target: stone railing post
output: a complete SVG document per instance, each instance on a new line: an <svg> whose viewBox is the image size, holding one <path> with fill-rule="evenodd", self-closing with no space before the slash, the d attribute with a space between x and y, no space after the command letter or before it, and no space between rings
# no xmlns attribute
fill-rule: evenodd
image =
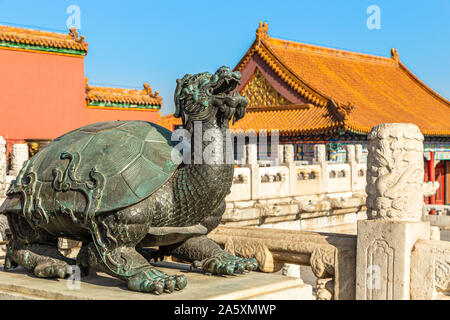
<svg viewBox="0 0 450 320"><path fill-rule="evenodd" d="M259 166L257 160L257 154L258 150L257 148L257 144L248 144L247 147L247 163L250 169L251 192L251 197L253 200L258 199L259 194L260 182L261 184L259 173Z"/></svg>
<svg viewBox="0 0 450 320"><path fill-rule="evenodd" d="M284 144L284 161L285 163L289 163L294 162L294 145L290 144L286 144L285 146Z"/></svg>
<svg viewBox="0 0 450 320"><path fill-rule="evenodd" d="M362 145L360 144L356 144L355 147L355 160L357 163L361 163L363 162L362 155Z"/></svg>
<svg viewBox="0 0 450 320"><path fill-rule="evenodd" d="M277 147L277 158L276 165L279 166L283 165L285 161L284 160L284 145L279 144Z"/></svg>
<svg viewBox="0 0 450 320"><path fill-rule="evenodd" d="M16 176L19 172L22 167L24 162L28 160L29 156L28 155L28 148L27 144L14 144L12 148L12 162L10 174Z"/></svg>
<svg viewBox="0 0 450 320"><path fill-rule="evenodd" d="M325 144L318 144L314 145L314 155L313 164L315 164L320 165L321 169L320 177L321 181L321 188L323 193L326 193L328 190L328 183L329 179L328 172L328 164L326 160L326 148Z"/></svg>
<svg viewBox="0 0 450 320"><path fill-rule="evenodd" d="M355 145L351 144L347 144L349 145L345 145L346 151L346 162L350 163L355 161Z"/></svg>
<svg viewBox="0 0 450 320"><path fill-rule="evenodd" d="M355 187L357 184L357 173L358 175L356 163L357 165L356 158L355 145L350 144L345 146L346 148L346 160L347 162L350 166L350 175L349 175L351 190L353 191Z"/></svg>
<svg viewBox="0 0 450 320"><path fill-rule="evenodd" d="M257 164L257 145L255 144L250 144L246 145L246 156L247 164L250 165Z"/></svg>
<svg viewBox="0 0 450 320"><path fill-rule="evenodd" d="M242 157L239 162L239 163L241 166L245 166L247 163L247 145L243 145L242 148Z"/></svg>
<svg viewBox="0 0 450 320"><path fill-rule="evenodd" d="M289 171L289 196L295 196L296 194L296 182L297 180L296 165L294 161L294 145L290 144L286 144L285 146L284 144L284 162L287 166Z"/></svg>
<svg viewBox="0 0 450 320"><path fill-rule="evenodd" d="M1 136L0 137L0 196L3 196L5 192L6 184L7 167L6 148L6 143L5 139Z"/></svg>
<svg viewBox="0 0 450 320"><path fill-rule="evenodd" d="M368 157L367 184L366 188L367 196L366 201L368 220L358 220L357 243L356 299L367 300L410 300L410 264L412 248L418 239L430 239L430 233L429 222L421 222L423 203L423 195L422 191L424 176L423 151L423 136L418 127L412 124L396 123L386 123L375 126L371 131L368 137Z"/></svg>

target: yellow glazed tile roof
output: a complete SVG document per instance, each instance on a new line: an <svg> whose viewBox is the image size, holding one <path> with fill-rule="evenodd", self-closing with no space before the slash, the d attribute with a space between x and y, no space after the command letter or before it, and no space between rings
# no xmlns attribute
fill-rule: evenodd
<svg viewBox="0 0 450 320"><path fill-rule="evenodd" d="M290 105L286 106L269 107L255 108L247 108L246 116L233 125L230 122L230 128L234 133L253 131L257 132L262 131L269 131L272 129L278 129L280 134L297 134L320 133L339 129L340 125L340 121L332 121L333 116L328 115L328 108L321 107L317 107L310 105ZM159 124L160 125L172 131L176 125L182 125L181 118L176 118L172 114L161 117Z"/></svg>
<svg viewBox="0 0 450 320"><path fill-rule="evenodd" d="M329 121L341 120L344 129L367 134L373 126L383 122L411 122L419 126L425 135L450 135L450 102L436 93L417 78L401 63L396 49L391 49L391 58L377 56L299 43L270 37L267 33L268 24L260 24L255 41L234 70L242 70L254 54L258 54L279 77L299 94L316 106L326 107L330 110L329 114L335 116Z"/></svg>
<svg viewBox="0 0 450 320"><path fill-rule="evenodd" d="M182 125L182 121L181 118L175 118L172 113L168 115L160 117L159 125L166 128L170 130L173 130L175 125Z"/></svg>
<svg viewBox="0 0 450 320"><path fill-rule="evenodd" d="M75 50L87 53L88 49L88 44L84 41L84 37L79 35L76 29L71 29L69 33L67 34L30 29L17 27L0 25L0 42L7 43L41 47L56 48L60 49Z"/></svg>
<svg viewBox="0 0 450 320"><path fill-rule="evenodd" d="M157 91L153 92L148 84L144 83L144 90L119 88L103 87L86 85L86 97L89 105L96 105L101 104L106 106L111 105L122 105L120 104L131 106L135 105L138 106L156 106L160 108L162 104L162 99Z"/></svg>
<svg viewBox="0 0 450 320"><path fill-rule="evenodd" d="M327 108L308 105L304 106L288 105L288 106L253 108L248 108L245 117L230 127L234 132L253 130L257 132L263 130L279 129L280 134L298 133L297 134L319 133L332 130L339 127L339 122L331 120L333 117L328 114Z"/></svg>

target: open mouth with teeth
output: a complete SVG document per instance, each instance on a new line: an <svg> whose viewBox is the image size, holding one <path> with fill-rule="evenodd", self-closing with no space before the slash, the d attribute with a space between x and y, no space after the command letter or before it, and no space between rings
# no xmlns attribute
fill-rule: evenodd
<svg viewBox="0 0 450 320"><path fill-rule="evenodd" d="M225 76L217 82L217 83L212 92L213 95L226 95L231 93L240 83L240 78L239 78L233 74L232 74Z"/></svg>

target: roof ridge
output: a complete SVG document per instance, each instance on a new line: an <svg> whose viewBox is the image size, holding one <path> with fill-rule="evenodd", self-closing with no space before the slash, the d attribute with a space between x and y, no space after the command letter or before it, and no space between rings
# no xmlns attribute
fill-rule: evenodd
<svg viewBox="0 0 450 320"><path fill-rule="evenodd" d="M330 99L327 95L309 85L308 83L292 70L289 66L284 63L277 53L272 50L266 42L263 40L259 43L263 45L257 45L256 52L261 56L261 48L265 48L267 52L275 58L278 63L290 73L289 77L298 79L307 90L295 89L296 91L298 90L302 91L301 94L308 100L314 103L314 104L318 104L324 107ZM275 66L269 63L270 67L283 78L281 70ZM319 96L321 98L326 100L327 102L319 102L319 99L313 95ZM289 85L292 87L295 87L295 84L293 82ZM266 60L265 57L262 56L263 60ZM309 93L305 91L310 91ZM286 81L285 79L282 80Z"/></svg>
<svg viewBox="0 0 450 320"><path fill-rule="evenodd" d="M94 86L89 85L86 77L86 98L90 104L101 103L137 104L140 105L157 105L161 108L163 98L160 96L158 91L153 91L148 83L143 83L143 89L121 88L114 87Z"/></svg>
<svg viewBox="0 0 450 320"><path fill-rule="evenodd" d="M399 65L400 69L413 79L415 81L428 92L434 96L439 100L450 107L450 101L445 98L439 94L434 90L427 85L411 72L403 63L399 61Z"/></svg>
<svg viewBox="0 0 450 320"><path fill-rule="evenodd" d="M21 27L6 25L1 25L0 23L0 32L16 32L14 33L20 32L29 33L31 34L36 33L43 34L41 35L47 34L50 36L55 36L55 35L66 38L70 35L67 33L52 31L36 29L31 28L27 27Z"/></svg>
<svg viewBox="0 0 450 320"><path fill-rule="evenodd" d="M269 44L275 46L284 44L284 49L289 49L305 51L305 52L317 54L324 54L337 57L346 58L355 58L359 59L363 61L376 62L383 62L395 65L396 61L392 57L388 57L354 51L350 50L327 47L319 45L315 45L301 42L272 37L269 35L266 41L269 41ZM276 43L279 42L280 44Z"/></svg>
<svg viewBox="0 0 450 320"><path fill-rule="evenodd" d="M314 107L312 104L289 104L287 105L276 105L264 106L248 107L246 110L247 113L264 111L271 112L289 110L301 110L308 109Z"/></svg>
<svg viewBox="0 0 450 320"><path fill-rule="evenodd" d="M133 93L143 95L147 95L161 98L162 99L163 98L159 97L159 92L155 90L154 93L152 90L150 84L146 83L143 84L143 89L129 88L117 87L105 86L93 85L89 85L86 77L86 90L89 91L97 90L103 92L113 92L122 93L120 92L127 93Z"/></svg>
<svg viewBox="0 0 450 320"><path fill-rule="evenodd" d="M70 28L68 33L64 33L12 26L4 25L0 25L0 35L1 47L18 48L29 50L52 51L48 48L54 49L69 50L71 51L65 53L86 54L88 50L88 43L84 41L85 38L79 34L75 28Z"/></svg>
<svg viewBox="0 0 450 320"><path fill-rule="evenodd" d="M263 41L271 45L271 42L280 43L280 45L284 45L284 49L288 48L291 49L306 49L310 52L320 54L328 54L345 58L354 57L364 59L371 61L387 62L390 64L397 64L399 57L396 49L391 49L391 57L387 57L359 52L350 50L326 47L326 46L303 43L303 42L273 37L268 34L268 29L269 27L267 23L263 23L260 20L259 27L256 32L256 39L258 44Z"/></svg>
<svg viewBox="0 0 450 320"><path fill-rule="evenodd" d="M420 120L419 112L426 112L428 104L435 106L442 116L446 119L450 102L425 84L403 65L400 61L397 49L391 48L391 58L360 53L339 49L326 48L315 45L303 44L287 40L272 38L267 34L269 24L261 22L256 32L256 39L233 70L243 71L256 54L280 79L308 102L317 106L326 107L333 122L347 130L357 133L367 133L371 122L377 121L384 118L374 114L379 107L380 101L370 96L366 98L360 94L336 94L335 90L331 90L330 84L334 81L341 79L335 65L343 64L353 66L357 71L362 67L377 73L364 78L364 74L355 73L358 77L368 81L367 86L364 82L360 92L377 89L376 85L380 85L382 93L385 86L390 89L398 77L407 82L408 87L400 92L400 97L388 89L381 103L392 103L401 112L415 102L410 101L416 95L422 97L420 109L406 112ZM311 78L317 70L312 67L308 70L308 64L318 63L322 61L329 62L332 76L326 76L322 79L326 86L321 85L320 81L314 82ZM436 131L434 124L428 120L421 120L421 130L427 135L449 135L450 131L445 128L449 127L441 119ZM290 59L301 59L302 55L300 50L288 50L292 47L305 50L305 56L310 55L310 59L306 59L304 69L313 73L298 72L300 65L292 64ZM310 52L323 53L336 56L354 58L346 60L310 54ZM343 85L337 87L347 93L355 91L347 90L345 85L355 85L356 80L350 77L350 84L345 81ZM360 115L367 107L370 111L375 120ZM379 77L385 73L388 75L384 78L382 76L380 81L371 83L374 77ZM368 62L360 64L361 59ZM414 96L409 98L408 91ZM392 114L387 116L392 118Z"/></svg>

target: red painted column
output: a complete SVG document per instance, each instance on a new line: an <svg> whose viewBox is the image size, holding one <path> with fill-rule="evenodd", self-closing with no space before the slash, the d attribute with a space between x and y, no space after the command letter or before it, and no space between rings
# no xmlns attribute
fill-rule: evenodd
<svg viewBox="0 0 450 320"><path fill-rule="evenodd" d="M432 151L430 151L430 155L429 168L428 173L429 171L429 181L435 181L435 176L436 178L435 171L435 153ZM435 204L435 196L433 193L433 195L429 197L429 204ZM435 215L436 214L435 210L431 210L430 213L431 215Z"/></svg>

